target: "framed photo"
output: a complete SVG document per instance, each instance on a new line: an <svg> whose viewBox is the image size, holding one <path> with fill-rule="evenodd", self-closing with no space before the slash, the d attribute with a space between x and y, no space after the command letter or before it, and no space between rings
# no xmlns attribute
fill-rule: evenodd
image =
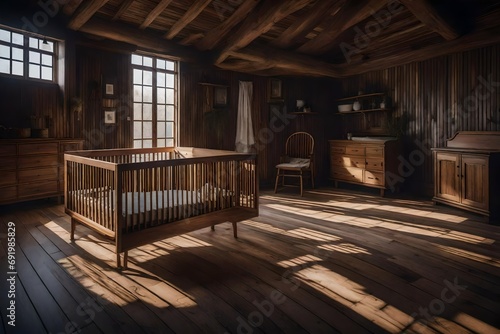
<svg viewBox="0 0 500 334"><path fill-rule="evenodd" d="M107 124L115 124L116 122L116 111L114 110L106 110L104 116L104 123Z"/></svg>
<svg viewBox="0 0 500 334"><path fill-rule="evenodd" d="M110 83L106 83L105 86L105 95L109 96L113 96L114 94L114 84Z"/></svg>
<svg viewBox="0 0 500 334"><path fill-rule="evenodd" d="M214 107L223 107L227 106L227 95L228 91L227 87L217 86L215 87L214 88Z"/></svg>
<svg viewBox="0 0 500 334"><path fill-rule="evenodd" d="M269 98L270 100L283 99L282 86L282 80L274 78L270 78L272 79L269 79Z"/></svg>

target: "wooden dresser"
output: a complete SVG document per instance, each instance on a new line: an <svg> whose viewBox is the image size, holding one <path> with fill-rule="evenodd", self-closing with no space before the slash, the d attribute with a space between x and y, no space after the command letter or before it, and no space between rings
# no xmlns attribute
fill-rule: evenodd
<svg viewBox="0 0 500 334"><path fill-rule="evenodd" d="M499 218L500 208L500 132L479 132L465 131L456 133L454 137L448 140L445 148L433 148L435 188L433 200L436 203L443 203L461 208L493 218Z"/></svg>
<svg viewBox="0 0 500 334"><path fill-rule="evenodd" d="M71 139L2 139L0 142L0 172L2 176L0 179L0 204L5 204L29 200L63 195L64 187L64 152L68 151L79 150L83 149L83 140Z"/></svg>
<svg viewBox="0 0 500 334"><path fill-rule="evenodd" d="M370 139L369 137L362 140L330 140L330 179L334 181L337 188L339 182L345 182L364 185L370 187L379 188L382 197L386 189L393 191L399 191L399 178L397 177L398 159L397 159L400 154L400 142L394 139Z"/></svg>

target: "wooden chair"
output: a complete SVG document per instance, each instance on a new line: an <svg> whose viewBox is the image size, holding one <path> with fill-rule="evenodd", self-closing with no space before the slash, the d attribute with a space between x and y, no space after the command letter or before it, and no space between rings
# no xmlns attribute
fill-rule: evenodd
<svg viewBox="0 0 500 334"><path fill-rule="evenodd" d="M295 178L299 178L300 182L300 193L303 197L303 178L310 178L312 187L314 189L313 155L314 145L314 138L309 133L303 132L296 132L288 137L285 146L285 156L280 157L280 164L276 165L277 173L275 187L275 194L277 191L279 180L282 176L282 186L285 186L285 178L290 177Z"/></svg>

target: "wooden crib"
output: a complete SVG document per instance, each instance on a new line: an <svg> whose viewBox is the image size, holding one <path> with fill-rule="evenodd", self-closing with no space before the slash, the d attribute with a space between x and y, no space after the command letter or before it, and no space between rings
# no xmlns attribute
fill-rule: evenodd
<svg viewBox="0 0 500 334"><path fill-rule="evenodd" d="M124 267L127 267L128 250L163 239L207 227L226 222L232 222L234 237L237 237L237 222L258 216L258 197L259 193L256 160L254 155L227 151L182 147L172 148L125 149L78 151L65 154L65 211L71 218L71 237L73 241L76 224L80 223L115 241L117 268L121 267L121 253L124 253Z"/></svg>

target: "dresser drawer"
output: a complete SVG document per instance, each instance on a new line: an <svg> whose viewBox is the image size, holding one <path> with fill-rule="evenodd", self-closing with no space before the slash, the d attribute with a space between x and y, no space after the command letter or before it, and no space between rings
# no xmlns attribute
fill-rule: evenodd
<svg viewBox="0 0 500 334"><path fill-rule="evenodd" d="M357 146L352 145L354 146L347 146L346 149L346 153L347 155L351 155L364 156L365 154L365 147L356 145Z"/></svg>
<svg viewBox="0 0 500 334"><path fill-rule="evenodd" d="M373 147L366 147L366 156L375 157L383 157L384 155L384 147L380 146L379 147L375 147L371 146Z"/></svg>
<svg viewBox="0 0 500 334"><path fill-rule="evenodd" d="M13 201L16 199L17 195L17 186L10 186L8 187L4 187L0 188L0 202L12 200Z"/></svg>
<svg viewBox="0 0 500 334"><path fill-rule="evenodd" d="M20 184L18 187L18 193L19 197L23 197L38 196L42 194L53 194L58 192L58 181L53 181L51 182L35 182L27 184Z"/></svg>
<svg viewBox="0 0 500 334"><path fill-rule="evenodd" d="M16 145L14 144L8 144L4 145L0 145L0 156L16 155Z"/></svg>
<svg viewBox="0 0 500 334"><path fill-rule="evenodd" d="M0 170L15 169L17 168L17 160L16 156L8 156L4 157L1 157L0 160Z"/></svg>
<svg viewBox="0 0 500 334"><path fill-rule="evenodd" d="M38 143L34 142L36 143L24 144L19 144L19 155L38 154L57 154L58 152L58 143L56 142L42 143Z"/></svg>
<svg viewBox="0 0 500 334"><path fill-rule="evenodd" d="M32 182L48 180L58 180L58 167L43 167L45 168L29 169L23 169L19 170L18 179L19 183L26 182Z"/></svg>
<svg viewBox="0 0 500 334"><path fill-rule="evenodd" d="M0 186L14 185L17 183L16 172L15 170L10 170L8 171L2 171L1 173L0 182Z"/></svg>
<svg viewBox="0 0 500 334"><path fill-rule="evenodd" d="M42 167L51 166L57 166L58 164L58 156L56 155L22 155L24 156L19 156L18 162L19 166L19 168Z"/></svg>
<svg viewBox="0 0 500 334"><path fill-rule="evenodd" d="M373 185L384 186L384 174L383 172L379 172L365 171L364 176L364 183L370 184Z"/></svg>
<svg viewBox="0 0 500 334"><path fill-rule="evenodd" d="M60 152L63 153L69 151L77 151L82 149L82 147L81 142L62 142L61 144L61 148Z"/></svg>
<svg viewBox="0 0 500 334"><path fill-rule="evenodd" d="M331 146L330 149L330 153L333 154L344 154L346 149L346 147L344 146Z"/></svg>
<svg viewBox="0 0 500 334"><path fill-rule="evenodd" d="M366 167L365 167L367 170L382 171L384 170L384 162L383 158L372 158L366 157Z"/></svg>
<svg viewBox="0 0 500 334"><path fill-rule="evenodd" d="M331 175L331 177L335 179L361 183L363 182L363 169L351 167L343 167L332 170Z"/></svg>

